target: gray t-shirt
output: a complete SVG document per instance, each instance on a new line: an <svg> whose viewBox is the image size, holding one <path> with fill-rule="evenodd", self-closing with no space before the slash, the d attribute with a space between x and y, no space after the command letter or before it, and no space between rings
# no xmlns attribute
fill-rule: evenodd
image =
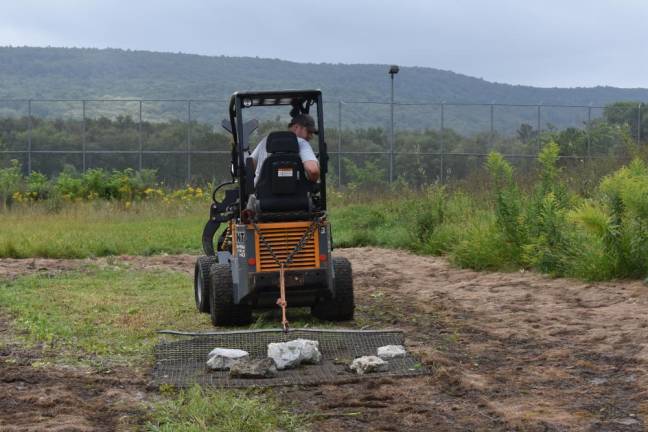
<svg viewBox="0 0 648 432"><path fill-rule="evenodd" d="M263 163L268 155L266 148L266 141L267 137L264 137L255 148L250 157L254 159L256 163L255 177L254 184L256 185L260 175ZM297 136L299 147L299 154L302 162L311 161L318 161L308 141Z"/></svg>

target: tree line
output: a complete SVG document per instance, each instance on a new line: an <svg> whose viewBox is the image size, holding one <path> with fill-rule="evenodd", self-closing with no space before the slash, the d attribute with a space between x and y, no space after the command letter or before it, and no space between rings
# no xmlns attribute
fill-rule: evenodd
<svg viewBox="0 0 648 432"><path fill-rule="evenodd" d="M156 169L161 181L171 184L224 180L228 178L229 166L230 136L210 124L175 120L164 122L135 121L131 116L89 118L84 122L77 119L50 119L19 117L0 118L0 150L10 150L24 153L0 153L0 164L5 168L11 159L17 159L25 170L28 166L26 151L30 142L32 152L31 169L54 177L67 166L83 170L83 152L85 148L85 168L125 169L130 168ZM635 102L619 102L606 106L602 116L578 127L559 129L547 123L540 132L532 124L522 123L513 135L487 132L461 134L451 128L395 131L394 148L394 177L400 181L415 186L448 180L461 180L480 170L487 154L494 149L522 166L548 142L557 142L560 158L577 160L606 158L624 160L635 154L648 139L648 108L639 112ZM366 186L383 184L388 178L390 139L389 131L378 127L343 129L341 133L335 128L325 129L330 157L331 182L362 184ZM256 142L271 130L284 129L285 125L279 118L263 122L251 141ZM40 151L54 151L62 153L48 154ZM124 153L101 153L107 150ZM192 178L188 179L188 164ZM188 151L193 153L187 161Z"/></svg>

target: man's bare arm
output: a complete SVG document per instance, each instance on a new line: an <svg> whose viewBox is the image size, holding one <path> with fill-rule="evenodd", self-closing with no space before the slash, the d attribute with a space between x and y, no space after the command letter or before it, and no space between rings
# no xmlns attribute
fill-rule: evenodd
<svg viewBox="0 0 648 432"><path fill-rule="evenodd" d="M314 160L309 160L303 162L305 172L307 177L310 181L315 182L319 179L320 174L320 170L318 162Z"/></svg>

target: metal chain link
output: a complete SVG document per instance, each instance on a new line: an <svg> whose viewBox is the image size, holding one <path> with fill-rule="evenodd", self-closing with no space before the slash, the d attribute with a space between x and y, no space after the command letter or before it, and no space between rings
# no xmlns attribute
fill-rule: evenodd
<svg viewBox="0 0 648 432"><path fill-rule="evenodd" d="M230 246L231 242L231 226L232 225L228 224L224 236L224 240L223 242L220 250L225 251L229 250L228 247Z"/></svg>
<svg viewBox="0 0 648 432"><path fill-rule="evenodd" d="M261 242L271 255L273 259L276 263L277 265L281 266L281 263L275 254L272 248L263 235L260 229L257 224L253 219L251 222L253 226L255 231L258 235Z"/></svg>
<svg viewBox="0 0 648 432"><path fill-rule="evenodd" d="M319 220L315 219L309 227L308 231L304 235L297 245L295 246L293 250L286 259L285 264L286 267L289 267L294 257L306 244L310 239L315 229L319 229L320 223L319 225Z"/></svg>

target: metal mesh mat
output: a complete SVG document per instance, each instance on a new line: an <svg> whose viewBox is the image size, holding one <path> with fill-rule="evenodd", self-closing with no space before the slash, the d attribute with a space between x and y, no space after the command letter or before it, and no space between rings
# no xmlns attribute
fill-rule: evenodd
<svg viewBox="0 0 648 432"><path fill-rule="evenodd" d="M357 375L346 367L357 357L368 355L376 355L378 347L388 345L404 345L404 334L398 330L376 331L292 329L287 334L280 330L248 330L237 332L214 332L198 334L192 334L176 332L163 332L179 336L184 336L183 340L159 343L155 349L156 362L153 372L153 379L156 385L169 384L179 387L186 387L196 383L203 386L224 387L277 386L286 385L311 385L316 384L349 382L361 379L390 376L404 376L424 374L428 372L416 358L409 354L405 357L390 359L388 371L361 375ZM229 371L212 371L206 367L207 355L214 347L241 349L247 351L252 359L266 358L267 352L267 344L273 342L285 342L300 338L317 340L322 357L320 364L312 365L301 365L297 368L279 371L276 378L260 379L229 378Z"/></svg>

